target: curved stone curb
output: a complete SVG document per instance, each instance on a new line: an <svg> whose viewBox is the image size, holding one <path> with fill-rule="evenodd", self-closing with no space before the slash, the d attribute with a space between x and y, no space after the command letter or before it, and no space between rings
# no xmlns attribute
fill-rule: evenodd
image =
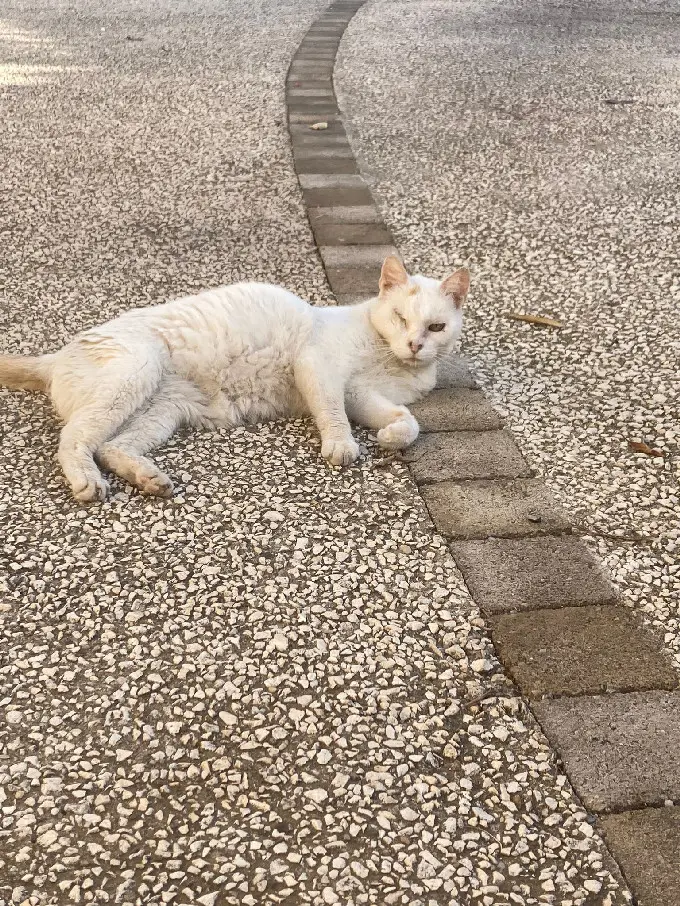
<svg viewBox="0 0 680 906"><path fill-rule="evenodd" d="M310 222L332 291L340 304L352 303L373 294L377 285L382 262L387 255L397 253L391 236L381 217L369 189L360 173L343 125L332 83L333 66L340 40L349 21L366 0L337 0L314 22L296 51L287 76L286 95L289 128L295 166Z"/></svg>
<svg viewBox="0 0 680 906"><path fill-rule="evenodd" d="M642 626L634 614L621 604L600 562L572 531L569 521L540 478L533 475L502 420L477 387L465 364L450 365L433 395L413 409L424 433L405 457L438 531L450 539L450 549L475 602L487 619L497 654L560 756L574 788L587 808L603 816L602 827L614 856L620 860L633 891L644 892L646 906L680 906L672 853L680 852L680 826L676 809L661 809L661 817L652 809L680 801L680 772L677 755L680 739L680 696L678 678L655 635ZM346 26L365 0L336 0L311 26L293 58L285 86L289 127L296 170L310 222L331 288L339 304L349 304L375 294L383 258L398 251L362 176L345 131L332 82L335 57ZM637 836L627 828L655 827L655 831ZM662 853L649 849L664 840Z"/></svg>

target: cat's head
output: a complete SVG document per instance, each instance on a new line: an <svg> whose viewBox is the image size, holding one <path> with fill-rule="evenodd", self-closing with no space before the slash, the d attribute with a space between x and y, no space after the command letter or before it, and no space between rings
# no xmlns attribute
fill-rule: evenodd
<svg viewBox="0 0 680 906"><path fill-rule="evenodd" d="M452 351L459 339L462 327L462 306L468 291L470 279L468 269L461 268L442 281L419 276L409 276L402 264L396 257L390 256L383 262L379 296L371 310L372 325L388 344L396 357L414 367L429 365L439 357Z"/></svg>

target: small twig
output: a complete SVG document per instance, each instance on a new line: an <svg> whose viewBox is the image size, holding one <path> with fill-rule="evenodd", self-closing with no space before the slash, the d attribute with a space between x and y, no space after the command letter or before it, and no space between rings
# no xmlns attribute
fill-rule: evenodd
<svg viewBox="0 0 680 906"><path fill-rule="evenodd" d="M428 640L428 646L439 658L444 658L445 656L439 649L433 640Z"/></svg>
<svg viewBox="0 0 680 906"><path fill-rule="evenodd" d="M495 691L487 690L486 691L478 695L468 699L464 699L461 703L461 707L465 708L480 704L487 699L498 697L498 695Z"/></svg>
<svg viewBox="0 0 680 906"><path fill-rule="evenodd" d="M374 468L384 468L396 461L404 461L404 458L400 450L395 452L374 460Z"/></svg>

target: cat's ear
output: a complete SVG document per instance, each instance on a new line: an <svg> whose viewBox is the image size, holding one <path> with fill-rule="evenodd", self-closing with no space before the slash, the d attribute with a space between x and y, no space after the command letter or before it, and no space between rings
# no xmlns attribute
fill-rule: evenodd
<svg viewBox="0 0 680 906"><path fill-rule="evenodd" d="M405 286L408 282L408 275L401 261L395 256L389 256L385 260L382 266L379 287L381 294L391 289L401 286Z"/></svg>
<svg viewBox="0 0 680 906"><path fill-rule="evenodd" d="M461 308L469 290L470 280L470 274L467 268L460 268L444 280L440 287L440 292L452 300L456 308Z"/></svg>

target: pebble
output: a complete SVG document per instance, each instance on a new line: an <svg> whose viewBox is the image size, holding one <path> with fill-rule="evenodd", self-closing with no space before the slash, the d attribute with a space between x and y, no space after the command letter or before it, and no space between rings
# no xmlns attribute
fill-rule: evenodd
<svg viewBox="0 0 680 906"><path fill-rule="evenodd" d="M271 522L281 522L285 520L285 516L281 513L277 511L270 510L263 513L263 518L268 520Z"/></svg>
<svg viewBox="0 0 680 906"><path fill-rule="evenodd" d="M419 813L412 809L407 807L400 810L400 813L403 819L408 822L413 822L417 821L420 817Z"/></svg>
<svg viewBox="0 0 680 906"><path fill-rule="evenodd" d="M37 837L37 841L40 846L44 847L48 847L55 843L58 839L58 833L54 829L50 829Z"/></svg>
<svg viewBox="0 0 680 906"><path fill-rule="evenodd" d="M196 901L198 903L202 906L213 906L217 902L219 895L219 891L215 892L212 892L198 897Z"/></svg>
<svg viewBox="0 0 680 906"><path fill-rule="evenodd" d="M273 638L273 642L275 649L282 652L287 650L289 645L288 639L286 635L282 633L276 633Z"/></svg>

